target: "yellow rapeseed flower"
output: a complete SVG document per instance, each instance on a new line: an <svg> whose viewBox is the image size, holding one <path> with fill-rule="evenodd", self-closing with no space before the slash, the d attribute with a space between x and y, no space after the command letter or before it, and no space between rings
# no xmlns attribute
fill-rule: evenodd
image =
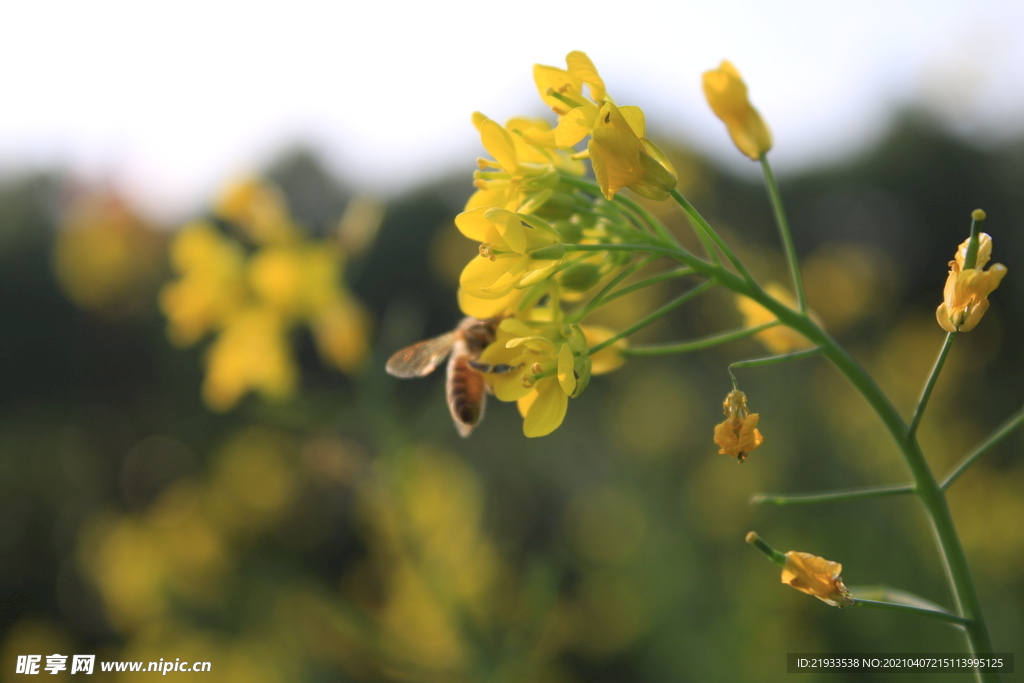
<svg viewBox="0 0 1024 683"><path fill-rule="evenodd" d="M524 434L528 437L542 437L555 430L564 421L569 398L578 396L586 387L592 372L593 361L587 354L588 332L577 325L563 326L553 322L531 322L509 317L499 325L495 341L481 354L480 362L493 366L504 366L512 370L501 373L487 373L485 377L495 396L502 401L515 401L524 422ZM614 354L598 358L600 372L607 372L617 367ZM589 337L602 337L603 330L591 330ZM532 378L538 374L548 374L536 381Z"/></svg>
<svg viewBox="0 0 1024 683"><path fill-rule="evenodd" d="M165 285L160 293L160 307L168 319L168 335L175 344L186 346L193 344L209 332L218 328L243 305L246 297L245 282L245 257L240 245L220 234L213 225L199 220L183 227L173 239L170 248L171 269L181 278Z"/></svg>
<svg viewBox="0 0 1024 683"><path fill-rule="evenodd" d="M832 606L841 607L853 605L854 601L841 578L842 564L805 552L790 551L785 553L786 563L781 575L782 582L802 592L815 597Z"/></svg>
<svg viewBox="0 0 1024 683"><path fill-rule="evenodd" d="M298 231L291 219L286 201L280 190L273 185L257 178L242 178L228 184L221 192L216 200L214 209L218 216L233 222L243 228L254 241L261 244L277 243L290 241L298 237Z"/></svg>
<svg viewBox="0 0 1024 683"><path fill-rule="evenodd" d="M639 107L619 107L609 102L603 106L592 130L588 150L598 184L606 198L611 200L621 188L628 187L638 194L651 199L662 200L668 198L677 181L675 169L661 150L645 136L645 116Z"/></svg>
<svg viewBox="0 0 1024 683"><path fill-rule="evenodd" d="M556 231L537 219L531 219L531 223L525 226L520 215L504 209L481 207L456 216L456 225L465 236L481 243L480 252L464 269L460 278L460 286L470 296L481 299L497 299L507 296L513 288L523 288L544 280L553 273L562 261L561 238Z"/></svg>
<svg viewBox="0 0 1024 683"><path fill-rule="evenodd" d="M293 394L297 378L297 370L287 339L287 329L280 315L270 308L253 308L239 313L230 320L207 351L207 372L203 386L203 398L210 408L217 411L229 410L247 391L256 390L271 399L285 399Z"/></svg>
<svg viewBox="0 0 1024 683"><path fill-rule="evenodd" d="M759 414L750 414L746 404L746 397L744 392L734 389L727 396L723 403L723 410L727 420L715 426L714 441L720 448L719 453L728 455L737 458L739 462L743 462L749 453L760 446L763 442L763 437L757 428L759 420Z"/></svg>
<svg viewBox="0 0 1024 683"><path fill-rule="evenodd" d="M724 122L735 145L747 156L753 160L759 160L772 146L772 137L770 131L758 112L749 102L747 88L738 71L729 61L723 60L718 69L705 72L703 76L703 90L709 104L716 115Z"/></svg>
<svg viewBox="0 0 1024 683"><path fill-rule="evenodd" d="M964 241L958 248L954 260L949 262L950 270L944 289L944 300L935 313L941 327L949 332L972 330L979 322L989 307L988 295L997 288L1007 272L1007 268L1001 264L994 264L987 270L982 269L990 261L992 249L992 239L987 233L980 233L976 264L974 268L964 268L967 251L969 247L970 239Z"/></svg>
<svg viewBox="0 0 1024 683"><path fill-rule="evenodd" d="M604 83L590 59L585 53L575 51L566 55L567 69L535 64L534 79L542 98L559 116L558 126L550 132L530 131L523 135L528 142L542 147L570 149L590 135L587 153L592 162L596 179L605 197L611 199L622 187L628 187L642 196L659 200L666 199L677 183L677 174L664 153L645 136L644 114L639 107L617 107L607 95ZM583 84L588 86L590 99L583 95Z"/></svg>

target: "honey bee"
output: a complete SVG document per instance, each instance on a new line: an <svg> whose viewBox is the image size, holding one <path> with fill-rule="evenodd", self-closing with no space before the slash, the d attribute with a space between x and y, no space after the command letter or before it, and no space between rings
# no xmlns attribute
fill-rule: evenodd
<svg viewBox="0 0 1024 683"><path fill-rule="evenodd" d="M482 352L495 340L497 326L501 318L483 320L467 316L454 330L434 338L421 341L397 352L387 362L386 369L389 374L402 378L422 377L431 373L448 355L446 393L448 406L456 428L462 437L467 437L484 416L486 396L490 391L482 373L505 373L517 369L509 365L491 365L477 361Z"/></svg>

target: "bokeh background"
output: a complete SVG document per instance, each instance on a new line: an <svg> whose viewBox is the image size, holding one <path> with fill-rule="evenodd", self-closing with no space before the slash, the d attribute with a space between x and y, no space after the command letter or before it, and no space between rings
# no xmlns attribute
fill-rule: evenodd
<svg viewBox="0 0 1024 683"><path fill-rule="evenodd" d="M557 64L569 49L588 50L618 101L647 109L651 136L674 159L684 194L728 237L759 279L785 281L786 271L760 180L700 100L699 74L726 56L736 61L776 136L776 162L813 308L908 414L944 336L933 318L954 248L967 234L971 209L985 208L996 258L1011 270L980 327L958 339L920 432L930 463L941 474L1024 401L1024 279L1024 21L1014 4L939 3L922 16L912 2L850 6L713 4L677 6L553 5L546 15L453 4L383 13L361 7L178 6L163 13L129 4L33 4L15 10L12 36L0 47L7 95L0 123L0 680L13 680L17 654L96 653L101 660L211 660L217 681L784 681L786 652L959 652L964 640L953 628L899 614L830 608L779 584L778 570L742 542L751 528L781 549L805 550L843 563L848 585L886 584L950 604L934 544L917 501L898 497L813 507L753 508L752 494L905 482L909 475L874 415L839 375L820 359L738 372L767 440L743 465L717 453L711 439L729 383L726 364L768 353L753 339L692 356L638 359L590 384L554 435L527 441L514 407L494 402L471 439L460 440L447 417L441 376L399 382L382 371L391 352L455 326L457 274L476 247L454 230L480 149L468 114L541 114L528 74L533 61ZM998 651L1014 651L1024 639L1024 434L1014 434L955 484L949 495ZM256 328L265 344L231 346L215 325L168 329L169 292L182 275L267 257L259 290L288 309L287 322ZM731 294L713 292L637 338L664 342L702 336L742 323ZM326 299L289 280L282 252L325 255ZM601 323L621 328L676 292L670 283L609 305ZM267 370L254 380L227 362L218 385L209 378L218 353ZM182 246L182 227L206 220L212 238L193 249ZM281 194L239 196L239 177L261 177ZM805 675L807 681L892 680L864 672ZM649 204L678 235L691 239L676 210ZM252 227L284 224L287 236Z"/></svg>

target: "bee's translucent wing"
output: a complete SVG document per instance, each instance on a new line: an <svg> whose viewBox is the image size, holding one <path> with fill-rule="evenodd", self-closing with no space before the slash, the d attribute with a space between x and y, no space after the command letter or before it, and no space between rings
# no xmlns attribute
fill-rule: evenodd
<svg viewBox="0 0 1024 683"><path fill-rule="evenodd" d="M389 374L402 378L422 377L428 375L442 362L452 349L458 335L457 331L452 331L441 336L416 343L395 353L387 362L386 369Z"/></svg>

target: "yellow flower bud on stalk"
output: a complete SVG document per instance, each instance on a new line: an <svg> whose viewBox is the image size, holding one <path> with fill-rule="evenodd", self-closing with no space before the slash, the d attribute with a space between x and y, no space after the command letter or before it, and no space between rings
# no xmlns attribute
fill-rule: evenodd
<svg viewBox="0 0 1024 683"><path fill-rule="evenodd" d="M718 69L703 73L703 87L706 98L714 113L724 122L735 145L747 156L757 162L772 146L772 137L770 131L758 112L749 102L746 85L735 66L727 60L723 60Z"/></svg>

